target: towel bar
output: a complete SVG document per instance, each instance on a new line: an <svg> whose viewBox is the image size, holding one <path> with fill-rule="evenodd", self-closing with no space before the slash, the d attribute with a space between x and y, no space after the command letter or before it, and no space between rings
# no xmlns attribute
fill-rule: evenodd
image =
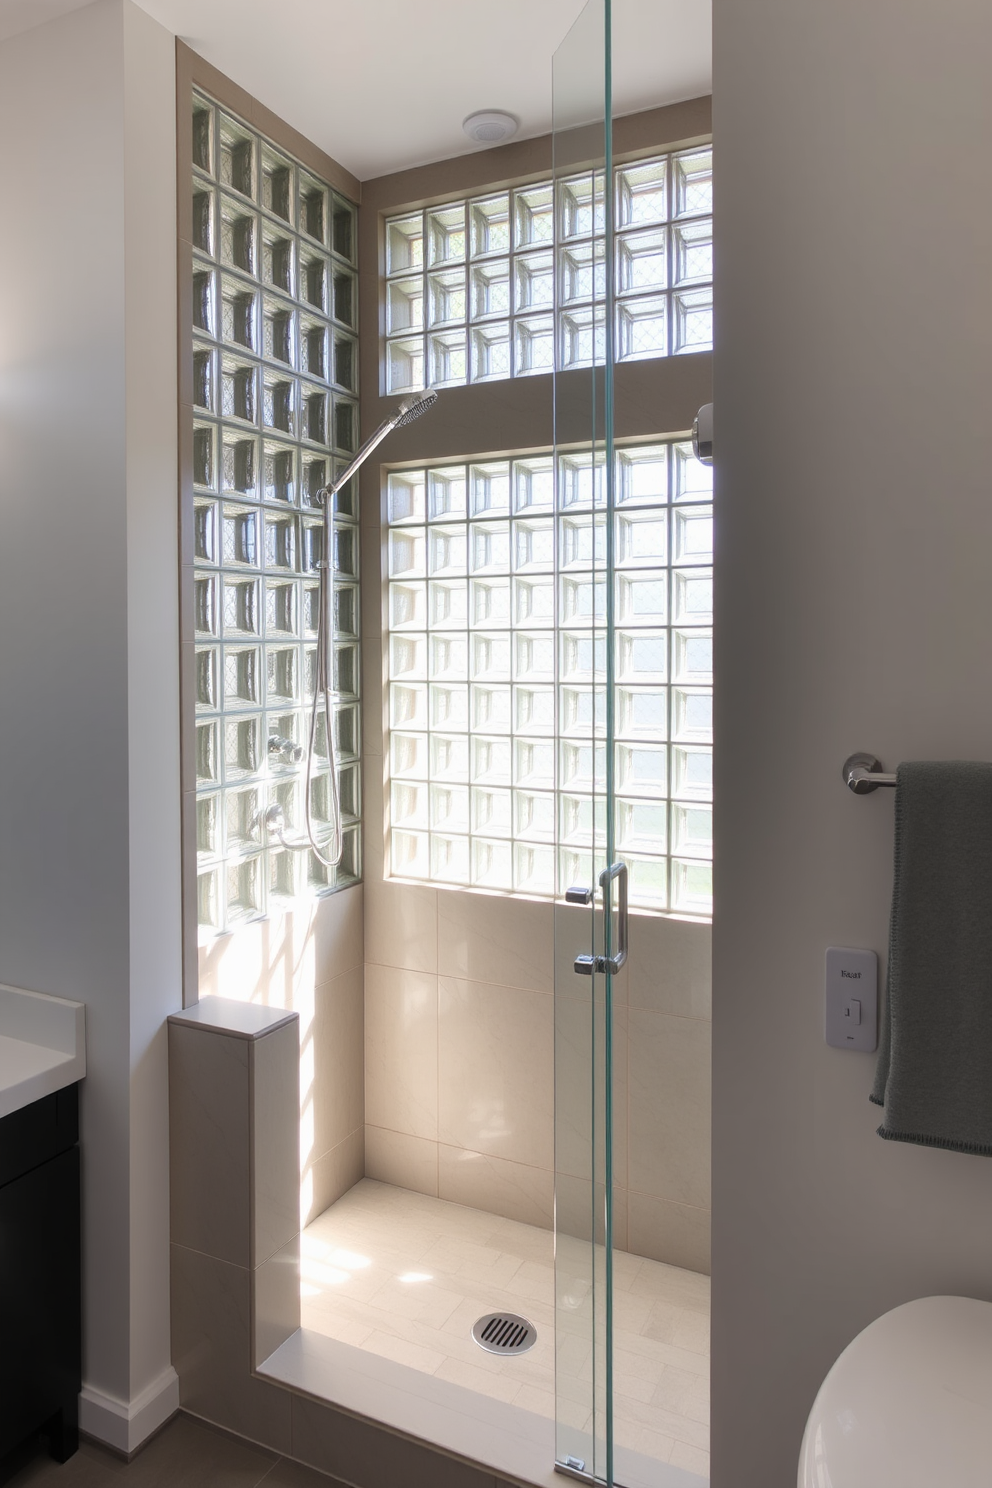
<svg viewBox="0 0 992 1488"><path fill-rule="evenodd" d="M874 756L864 753L854 753L843 764L842 775L845 783L852 792L858 794L868 794L880 786L895 787L897 782L896 774L883 772L881 762Z"/></svg>

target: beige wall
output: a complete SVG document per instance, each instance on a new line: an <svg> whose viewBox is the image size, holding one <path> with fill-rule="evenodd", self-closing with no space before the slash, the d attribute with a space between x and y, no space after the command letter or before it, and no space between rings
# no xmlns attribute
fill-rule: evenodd
<svg viewBox="0 0 992 1488"><path fill-rule="evenodd" d="M830 943L885 950L892 877L893 792L856 797L842 787L840 765L852 750L875 751L890 770L903 758L992 758L992 690L989 686L992 426L992 198L987 188L992 129L988 85L992 7L969 0L842 0L798 7L792 0L715 0L717 535L717 801L714 1038L713 1488L793 1488L803 1425L822 1376L852 1336L885 1310L916 1296L954 1292L992 1300L992 1165L986 1160L878 1140L878 1109L868 1104L874 1057L827 1048L823 1040L823 956Z"/></svg>

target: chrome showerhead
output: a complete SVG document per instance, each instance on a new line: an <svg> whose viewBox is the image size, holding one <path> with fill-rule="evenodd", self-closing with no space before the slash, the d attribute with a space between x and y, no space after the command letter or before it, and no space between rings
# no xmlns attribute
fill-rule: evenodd
<svg viewBox="0 0 992 1488"><path fill-rule="evenodd" d="M438 393L429 389L426 393L405 401L399 406L397 419L394 428L401 428L412 422L431 409L438 399Z"/></svg>

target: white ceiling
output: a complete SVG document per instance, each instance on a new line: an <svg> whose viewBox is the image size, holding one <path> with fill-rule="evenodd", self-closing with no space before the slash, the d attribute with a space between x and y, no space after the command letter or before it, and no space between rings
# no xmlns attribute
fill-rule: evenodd
<svg viewBox="0 0 992 1488"><path fill-rule="evenodd" d="M581 0L355 0L137 0L143 9L362 179L476 149L461 131L461 121L468 113L485 108L506 110L520 119L519 138L545 133L551 125L551 56L584 6ZM622 114L710 92L711 0L614 0L614 112ZM89 0L0 0L0 40L81 6Z"/></svg>

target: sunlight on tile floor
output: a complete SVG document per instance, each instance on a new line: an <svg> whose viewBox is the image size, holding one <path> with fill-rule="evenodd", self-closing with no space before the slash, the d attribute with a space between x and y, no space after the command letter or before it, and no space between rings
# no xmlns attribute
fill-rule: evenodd
<svg viewBox="0 0 992 1488"><path fill-rule="evenodd" d="M549 1231L365 1179L311 1224L303 1234L302 1326L544 1416L554 1418L554 1297L553 1238ZM708 1475L709 1366L709 1278L618 1251L614 1260L614 1323L615 1435L619 1445L702 1475ZM516 1359L485 1354L470 1337L473 1323L485 1312L508 1309L530 1317L539 1331L535 1348ZM580 1367L574 1380L573 1425L585 1425L587 1385L583 1387Z"/></svg>

